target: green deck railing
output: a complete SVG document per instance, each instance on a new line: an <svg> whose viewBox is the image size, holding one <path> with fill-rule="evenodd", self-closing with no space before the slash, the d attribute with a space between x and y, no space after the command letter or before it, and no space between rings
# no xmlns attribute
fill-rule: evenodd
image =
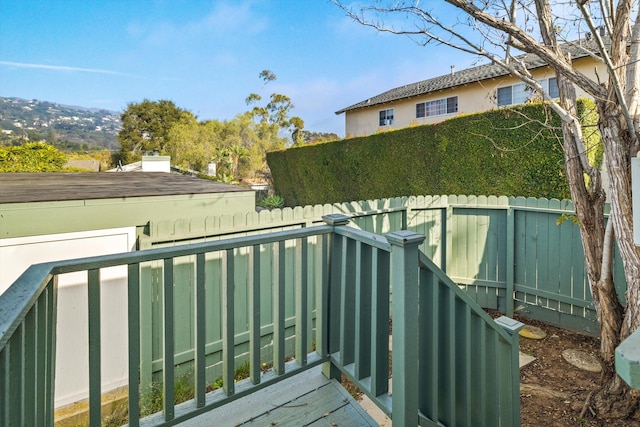
<svg viewBox="0 0 640 427"><path fill-rule="evenodd" d="M102 349L110 345L101 333L101 270L109 267L127 265L128 347L128 425L174 425L322 363L328 376L343 374L355 381L399 426L430 425L519 425L517 354L517 337L504 332L426 257L419 255L418 246L425 237L409 231L394 232L384 237L346 226L349 217L329 214L324 225L216 241L31 266L0 298L0 426L53 425L54 419L57 276L72 272L86 272L88 318L89 426L101 426ZM140 381L142 361L140 306L144 287L149 285L141 275L149 261L162 264L162 409L148 417L141 413L141 400L146 392ZM194 305L192 362L194 398L182 403L175 403L177 367L175 344L175 299L184 290L175 278L175 268L186 256L191 260L195 281L192 299ZM208 360L207 317L204 295L211 289L211 281L221 282L215 315L220 317L221 362ZM267 373L260 372L266 351L261 345L264 329L260 311L263 288L271 289L273 306L270 361L274 367ZM247 354L238 354L236 343L236 306L248 304L249 342ZM295 298L294 353L290 361L285 347L285 299ZM221 376L223 387L209 393L207 374L213 363ZM233 382L242 355L249 360L250 374L246 380ZM393 395L388 395L389 349L393 352ZM247 301L236 300L236 286L247 286ZM262 274L262 257L268 250L271 274ZM293 266L286 264L285 251L295 250ZM388 342L389 317L393 318L392 348ZM211 257L216 257L215 270L206 266ZM237 268L240 263L248 263L251 268ZM390 310L390 287L394 294ZM249 272L238 277L237 270ZM293 294L285 291L293 285Z"/></svg>
<svg viewBox="0 0 640 427"><path fill-rule="evenodd" d="M525 325L505 316L494 320L486 313L437 266L418 249L424 239L423 235L407 231L392 232L384 238L344 226L348 218L341 215L329 215L332 224L336 226L332 238L330 294L330 331L336 331L329 340L329 352L334 366L369 396L399 426L475 426L520 425L518 331ZM388 343L389 287L392 291L392 350L393 394L388 395L389 351Z"/></svg>

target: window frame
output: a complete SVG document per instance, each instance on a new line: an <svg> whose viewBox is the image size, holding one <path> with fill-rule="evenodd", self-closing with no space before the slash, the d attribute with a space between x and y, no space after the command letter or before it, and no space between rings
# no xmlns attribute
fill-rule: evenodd
<svg viewBox="0 0 640 427"><path fill-rule="evenodd" d="M416 110L415 115L416 119L449 115L458 113L459 109L458 95L448 97L435 99L422 102L416 104ZM435 106L438 104L443 104L442 106L438 106L438 112L434 114L430 113L433 109L431 106ZM443 110L445 112L439 112ZM419 115L421 111L422 115Z"/></svg>
<svg viewBox="0 0 640 427"><path fill-rule="evenodd" d="M379 113L379 126L381 127L392 126L394 122L394 110L395 109L391 108L390 109L380 110Z"/></svg>
<svg viewBox="0 0 640 427"><path fill-rule="evenodd" d="M496 87L496 103L498 107L506 107L524 104L537 95L537 92L524 82L520 82L507 85ZM555 80L555 89L554 93L559 95L557 87L557 76L552 76L541 79L537 79L537 82L541 84L543 88L552 99L558 99L560 96L552 96L550 88L550 83ZM510 89L510 103L500 103L500 92L506 89ZM515 97L517 98L519 93L526 94L528 93L532 95L526 97L525 99L519 102L514 102L514 92L516 92Z"/></svg>

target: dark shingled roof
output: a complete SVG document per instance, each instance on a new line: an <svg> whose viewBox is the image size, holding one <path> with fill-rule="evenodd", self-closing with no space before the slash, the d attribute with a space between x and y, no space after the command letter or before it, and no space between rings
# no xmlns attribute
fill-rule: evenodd
<svg viewBox="0 0 640 427"><path fill-rule="evenodd" d="M471 83L507 75L509 74L505 69L495 63L491 63L470 68L395 88L337 111L336 114L399 100L427 94L440 90L447 89ZM588 50L595 51L593 42L581 41L580 42L568 43L563 46L564 50L569 53L573 59L589 56ZM546 65L546 63L536 55L530 54L517 56L524 61L528 69L535 69Z"/></svg>
<svg viewBox="0 0 640 427"><path fill-rule="evenodd" d="M15 203L122 198L152 196L162 196L253 191L246 188L203 179L174 174L158 172L131 173L121 172L108 173L0 173L0 203Z"/></svg>

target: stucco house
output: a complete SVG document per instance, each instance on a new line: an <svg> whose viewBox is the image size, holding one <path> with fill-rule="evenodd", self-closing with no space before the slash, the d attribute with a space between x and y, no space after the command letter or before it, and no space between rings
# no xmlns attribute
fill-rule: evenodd
<svg viewBox="0 0 640 427"><path fill-rule="evenodd" d="M437 123L457 115L474 113L523 103L535 97L535 93L519 80L511 76L498 64L486 64L458 71L452 69L451 73L433 78L394 88L336 111L337 115L345 113L345 136L350 137L365 136L381 131L403 128L415 125ZM592 56L589 40L585 40L568 44L563 47L571 57L576 68L588 77L597 80L597 76L607 76L604 64ZM558 95L556 77L553 69L535 55L526 54L520 56L532 74L553 97ZM587 95L577 87L577 97L583 97Z"/></svg>

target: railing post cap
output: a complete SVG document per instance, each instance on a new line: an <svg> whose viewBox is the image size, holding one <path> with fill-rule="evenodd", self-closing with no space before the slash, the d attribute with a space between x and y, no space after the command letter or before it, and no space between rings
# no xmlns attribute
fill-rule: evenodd
<svg viewBox="0 0 640 427"><path fill-rule="evenodd" d="M401 230L390 233L386 235L387 240L393 245L399 246L414 245L418 245L422 243L425 239L424 235L407 230Z"/></svg>
<svg viewBox="0 0 640 427"><path fill-rule="evenodd" d="M329 225L334 226L338 226L347 225L350 220L350 217L346 215L342 214L330 214L322 216L322 219Z"/></svg>
<svg viewBox="0 0 640 427"><path fill-rule="evenodd" d="M525 325L521 322L506 316L502 316L494 320L500 326L507 332L512 335L518 333Z"/></svg>

